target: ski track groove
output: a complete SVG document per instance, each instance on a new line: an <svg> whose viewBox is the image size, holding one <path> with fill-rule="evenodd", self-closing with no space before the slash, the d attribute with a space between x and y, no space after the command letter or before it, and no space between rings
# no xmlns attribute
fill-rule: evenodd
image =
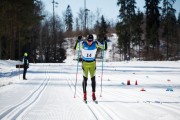
<svg viewBox="0 0 180 120"><path fill-rule="evenodd" d="M156 103L153 104L149 103L150 105L156 108L157 108L157 107L163 111L166 111L168 113L172 113L170 112L176 113L177 117L179 115L180 116L179 112L176 112L178 111L173 108L167 107L169 106L165 106L163 105L162 107L162 103L158 103L154 104Z"/></svg>
<svg viewBox="0 0 180 120"><path fill-rule="evenodd" d="M98 120L98 118L95 113L89 105L88 106L88 107L91 112L95 118L97 120ZM87 104L88 104L88 103L87 102Z"/></svg>
<svg viewBox="0 0 180 120"><path fill-rule="evenodd" d="M6 120L6 117L11 117L11 119L15 120L19 116L29 107L34 103L35 103L44 90L47 86L49 80L48 76L48 72L46 68L45 74L46 76L44 80L43 81L36 90L33 91L35 92L33 92L24 100L18 104L17 104L14 106L13 106L7 110L1 113L0 115L0 119L4 119L5 118ZM23 106L24 106L25 104L25 107L20 107ZM28 104L26 103L31 102ZM35 97L34 99L32 98ZM34 100L31 100L32 99Z"/></svg>
<svg viewBox="0 0 180 120"><path fill-rule="evenodd" d="M46 76L45 79L42 84L41 84L36 92L37 92L37 94L33 100L31 101L33 102L31 102L23 108L19 110L19 112L12 118L14 119L18 118L25 110L38 100L38 99L43 92L47 86L49 82L50 78L49 74L48 76L49 72L47 68L44 70L46 70L45 73ZM39 93L38 91L39 89ZM29 100L30 102L30 99Z"/></svg>
<svg viewBox="0 0 180 120"><path fill-rule="evenodd" d="M161 103L163 104L168 107L168 106L173 108L174 109L180 109L180 104L179 102L179 106L176 106L169 103Z"/></svg>
<svg viewBox="0 0 180 120"><path fill-rule="evenodd" d="M91 101L88 101L87 104L88 109L89 109L96 120L99 120L99 115L98 117L97 112L94 111L93 108L97 110L98 111L100 116L103 117L102 111L100 110L99 109L97 106L99 106L98 103L96 107L96 105L92 105L97 103L91 103ZM80 96L80 92L81 92L79 87L75 86L77 87L76 90L76 92L77 90L76 95L78 95L79 99L81 99ZM75 83L73 83L72 79L68 78L70 79L67 78L67 82L68 81L71 81L71 84L69 84L69 82L68 83L71 89L72 88L74 87L71 87L71 85L75 85ZM103 111L110 119L111 117L111 120L113 120L111 116L104 110Z"/></svg>
<svg viewBox="0 0 180 120"><path fill-rule="evenodd" d="M108 112L112 115L114 120L119 120L117 119L122 120L128 120L128 119L124 117L120 117L113 109L112 111L112 108L105 104L104 104L102 105L101 106L101 107L107 110L108 110Z"/></svg>
<svg viewBox="0 0 180 120"><path fill-rule="evenodd" d="M99 120L103 119L102 120L108 119L106 120L113 120L111 116L104 110L102 108L100 111L100 108L98 104L89 102L87 103L88 107L94 115L94 116L98 116L95 118L99 118L97 119ZM93 106L93 104L94 104L94 105ZM107 119L107 117L108 117L108 118Z"/></svg>
<svg viewBox="0 0 180 120"><path fill-rule="evenodd" d="M70 88L72 89L72 91L75 91L75 81L74 83L72 78L71 80L72 76L66 76L66 79ZM87 105L88 109L89 109L96 120L99 120L98 117L92 108L92 106L91 108L89 104L90 104L89 100L87 103L83 103ZM81 91L79 87L76 86L76 97L77 95L79 99L81 99L80 94ZM94 104L96 103L91 103ZM74 90L73 89L74 86ZM82 102L84 102L83 100ZM77 85L77 84L76 83L76 85Z"/></svg>
<svg viewBox="0 0 180 120"><path fill-rule="evenodd" d="M49 76L47 80L47 81L43 87L42 90L40 90L38 94L32 102L18 112L13 118L14 119L16 119L22 112L23 114L23 110L24 111L34 103L35 103L43 92L47 86L49 81Z"/></svg>
<svg viewBox="0 0 180 120"><path fill-rule="evenodd" d="M91 112L95 118L97 120L98 120L101 115L102 118L103 114L106 114L109 118L113 120L115 116L115 118L117 118L121 119L114 111L112 112L112 110L109 106L108 108L107 105L103 106L104 104L103 105L98 103L98 105L95 105L95 103L89 102L88 101L87 106L88 108ZM133 95L132 93L119 92L120 90L118 92L118 88L115 92L113 91L109 91L107 90L109 86L108 87L104 86L104 92L110 92L108 93L112 95L112 97L115 96L117 96L113 98L121 97L122 98L137 98L137 95ZM160 104L153 101L150 101L150 103L146 102L145 104L150 104L150 106L155 107L153 106L157 106L161 109L164 110L165 107L165 111L170 112L175 111L172 109L177 109L175 108L171 108L169 109L168 105L172 107L176 107L174 106L169 104L165 104L168 106L164 107L166 106L161 106ZM73 92L75 89L75 76L68 76L68 74L66 78L68 85L72 90ZM82 88L81 90L80 87L76 86L76 94L80 100L81 99L83 98L79 97L83 94L79 94L82 92ZM114 117L113 117L109 114L109 110L111 112L114 114ZM122 90L124 90L123 88L129 86L122 86L121 84L118 86L122 87ZM136 102L132 102L135 103L139 103L139 101L134 101ZM151 96L150 94L152 93L146 93L144 94L149 94ZM140 103L145 103L142 101L140 101ZM123 101L119 101L122 103L123 103ZM129 77L135 76L133 75ZM97 113L96 111L98 111L98 115ZM164 104L166 103L161 102ZM177 111L176 114L178 115ZM106 109L107 107L108 109L108 110ZM126 90L128 90L127 88ZM101 102L100 100L99 102ZM125 118L121 118L123 119Z"/></svg>
<svg viewBox="0 0 180 120"><path fill-rule="evenodd" d="M87 104L88 107L91 112L95 118L97 120L99 119L99 115L98 117L97 112L94 111L93 108L97 110L98 111L100 116L103 117L103 113L107 115L105 116L107 116L112 120L113 120L112 116L109 114L108 113L105 109L101 107L103 109L100 109L100 107L97 103L97 106L96 103L91 103L94 101L88 101ZM80 93L78 92L80 92L80 88L78 86L76 89L77 91L78 97ZM75 85L75 83L73 84L72 80L71 79L67 79L67 80L71 80L72 84L71 85ZM90 94L89 97L90 99ZM103 118L106 119L108 118Z"/></svg>
<svg viewBox="0 0 180 120"><path fill-rule="evenodd" d="M168 103L159 101L155 101L149 100L151 101L144 101L140 100L138 101L137 100L137 104L138 102L148 104L149 104L149 105L154 107L155 109L157 107L163 111L165 111L167 113L175 112L178 117L179 113L178 114L177 109L180 107L173 105L172 105ZM115 95L112 96L116 95L116 97L113 97L117 99L117 98L119 94L118 93L114 93L110 91L106 91L109 92L111 95L111 93ZM126 96L133 98L134 96L135 98L134 94L133 97L131 97L132 95L131 96L128 92L129 95L122 95L126 97L128 97ZM147 96L152 96L151 93L146 93L144 93L149 95ZM180 102L176 103L179 104L179 103ZM163 103L163 107L162 105ZM137 99L137 96L136 97Z"/></svg>
<svg viewBox="0 0 180 120"><path fill-rule="evenodd" d="M123 98L133 99L137 99L137 96L130 93L126 93L119 91L110 91L106 89L106 91L103 91L109 94L111 94L111 99L113 100L118 98L125 99ZM139 102L139 100L127 101L128 100L124 101L125 103L127 102L131 103L135 103ZM118 102L123 102L123 101L122 99L121 101Z"/></svg>
<svg viewBox="0 0 180 120"><path fill-rule="evenodd" d="M108 120L114 120L114 119L109 113L109 111L105 110L104 106L103 108L101 104L100 106L99 103L97 105L94 103L88 101L87 104L88 107L91 112L92 113L96 120L103 118L103 119L107 119L108 116ZM74 91L72 86L74 86L74 90L75 88L75 82L73 82L73 79L69 78L67 78L70 76L67 76L66 80L67 80L68 83L70 88ZM80 92L83 90L80 90L80 88L76 86L76 94L81 100L80 96ZM114 112L115 118L121 118L116 114ZM123 93L124 97L128 97L129 99L129 96L125 94L124 95ZM112 95L113 97L114 92L113 91L109 93L113 94ZM119 96L119 93L117 92L114 94L118 94ZM118 96L114 97L114 98L118 98L116 97ZM89 95L88 95L89 97L91 96ZM112 111L111 113L113 113ZM105 116L107 117L104 117Z"/></svg>

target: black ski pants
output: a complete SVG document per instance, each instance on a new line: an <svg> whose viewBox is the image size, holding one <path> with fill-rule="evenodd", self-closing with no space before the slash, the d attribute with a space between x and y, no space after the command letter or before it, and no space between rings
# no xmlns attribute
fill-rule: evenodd
<svg viewBox="0 0 180 120"><path fill-rule="evenodd" d="M87 77L83 76L83 80L82 84L83 88L83 93L86 93L87 81L88 80ZM93 92L95 92L96 86L95 76L91 78L92 93Z"/></svg>
<svg viewBox="0 0 180 120"><path fill-rule="evenodd" d="M23 77L23 79L26 79L26 74L28 67L24 66Z"/></svg>

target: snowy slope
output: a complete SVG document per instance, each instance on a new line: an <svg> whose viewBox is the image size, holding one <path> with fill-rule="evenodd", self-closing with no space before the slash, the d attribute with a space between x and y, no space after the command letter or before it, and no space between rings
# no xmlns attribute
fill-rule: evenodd
<svg viewBox="0 0 180 120"><path fill-rule="evenodd" d="M14 79L14 76L16 76L20 73L22 72L22 70L18 71L20 70L16 68L17 63L18 64L23 64L19 61L5 60L0 60L0 87L3 86L10 84L12 84L12 83L17 81L16 77Z"/></svg>
<svg viewBox="0 0 180 120"><path fill-rule="evenodd" d="M0 119L5 120L13 119L26 120L92 120L156 120L179 120L180 116L180 80L179 82L180 74L180 62L166 61L165 62L159 61L150 61L112 62L104 62L104 71L102 85L102 97L100 97L101 85L101 62L97 62L97 75L96 73L97 88L96 92L98 104L93 103L91 99L91 82L89 79L87 88L88 94L88 104L82 103L82 76L81 63L78 64L79 68L76 93L75 98L74 98L77 62L69 58L67 58L66 63L56 64L31 64L27 74L28 81L22 81L22 73L20 81L17 76L7 77L9 79L15 79L19 80L13 84L1 87L0 88ZM166 91L167 87L171 87L173 91ZM127 80L130 80L131 85L127 85ZM134 85L137 79L138 85ZM146 91L140 91L143 87Z"/></svg>
<svg viewBox="0 0 180 120"><path fill-rule="evenodd" d="M77 61L72 60L77 58L77 54L74 50L67 47L67 58L64 63L39 63L35 64L31 63L27 73L28 80L22 80L22 69L20 72L20 79L18 75L19 71L14 66L22 62L6 60L8 61L0 60L0 119L5 120L15 119L20 120L179 120L180 116L180 65L180 61L140 61L118 62L104 62L102 81L102 97L100 97L101 89L102 61L98 59L97 64L96 80L97 84L96 95L98 101L98 105L91 101L91 81L89 78L87 87L88 101L86 105L82 100L83 95L82 90L82 74L81 63L77 64ZM77 66L78 65L77 83L75 95L75 89ZM111 57L108 51L106 53L105 60ZM128 79L131 85L127 85ZM174 91L165 91L168 89ZM138 85L135 85L136 80ZM143 89L146 91L141 91Z"/></svg>

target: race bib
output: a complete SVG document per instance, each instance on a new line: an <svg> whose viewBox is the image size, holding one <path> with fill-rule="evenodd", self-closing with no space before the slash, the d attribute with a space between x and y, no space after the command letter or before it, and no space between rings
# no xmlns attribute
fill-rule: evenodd
<svg viewBox="0 0 180 120"><path fill-rule="evenodd" d="M94 60L95 58L96 53L97 49L93 50L88 50L82 49L82 53L83 59L88 60Z"/></svg>

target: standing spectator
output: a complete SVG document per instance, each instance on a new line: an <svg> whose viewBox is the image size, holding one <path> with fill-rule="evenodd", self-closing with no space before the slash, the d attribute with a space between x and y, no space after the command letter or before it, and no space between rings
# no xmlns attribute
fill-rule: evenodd
<svg viewBox="0 0 180 120"><path fill-rule="evenodd" d="M23 80L27 80L26 75L27 69L29 68L29 64L28 55L27 53L24 53L23 60L23 65L24 69L23 74Z"/></svg>

